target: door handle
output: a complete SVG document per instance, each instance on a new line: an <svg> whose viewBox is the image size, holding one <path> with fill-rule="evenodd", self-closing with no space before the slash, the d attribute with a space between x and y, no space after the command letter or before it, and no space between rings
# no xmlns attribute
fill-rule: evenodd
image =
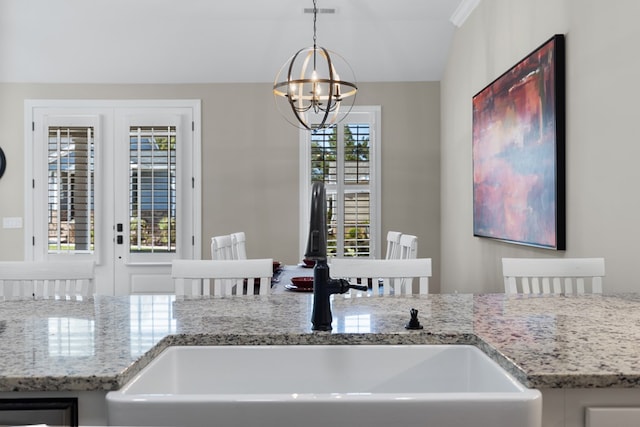
<svg viewBox="0 0 640 427"><path fill-rule="evenodd" d="M123 238L122 234L120 234L116 236L116 242L118 245L122 245L123 243ZM117 223L116 226L116 232L118 233L122 233L123 231L123 223Z"/></svg>

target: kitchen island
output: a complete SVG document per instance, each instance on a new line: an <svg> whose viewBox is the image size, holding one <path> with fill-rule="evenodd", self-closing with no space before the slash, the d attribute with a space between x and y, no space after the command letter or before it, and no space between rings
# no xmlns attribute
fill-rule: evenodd
<svg viewBox="0 0 640 427"><path fill-rule="evenodd" d="M80 396L81 424L83 415L82 396L103 397L106 391L118 389L167 346L178 345L359 344L471 344L480 348L526 386L543 390L545 420L560 417L561 407L566 421L552 425L572 425L565 408L579 391L580 407L610 405L607 395L619 406L640 406L640 295L530 296L441 294L389 297L332 298L334 327L331 333L311 331L312 294L284 293L268 296L176 300L171 295L97 296L91 301L6 301L0 303L0 390L2 397L51 394ZM423 330L405 330L411 308L417 309Z"/></svg>

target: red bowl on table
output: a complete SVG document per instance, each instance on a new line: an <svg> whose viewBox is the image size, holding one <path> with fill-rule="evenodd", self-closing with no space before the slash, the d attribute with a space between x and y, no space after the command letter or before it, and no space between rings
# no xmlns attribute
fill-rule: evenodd
<svg viewBox="0 0 640 427"><path fill-rule="evenodd" d="M304 258L306 259L303 259L303 267L308 268L313 268L315 265L315 260L308 259Z"/></svg>
<svg viewBox="0 0 640 427"><path fill-rule="evenodd" d="M292 276L291 281L294 286L299 289L313 289L313 277L306 276L302 276L300 277L293 277Z"/></svg>

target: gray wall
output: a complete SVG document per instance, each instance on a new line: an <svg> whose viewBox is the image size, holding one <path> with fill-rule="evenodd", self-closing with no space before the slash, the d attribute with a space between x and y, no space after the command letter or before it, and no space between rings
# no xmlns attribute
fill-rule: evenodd
<svg viewBox="0 0 640 427"><path fill-rule="evenodd" d="M298 130L286 122L275 109L269 84L138 85L0 84L0 128L3 132L0 144L7 156L9 164L5 175L0 181L0 217L23 217L24 166L23 104L25 99L202 99L203 233L202 257L209 257L209 236L242 230L247 233L249 257L270 257L291 264L299 262L302 256L298 251L298 172L299 153ZM360 83L357 105L382 105L382 234L391 229L419 235L419 256L434 258L433 292L439 289L440 210L439 206L440 176L440 86L438 82L413 83ZM24 246L23 230L0 229L0 260L19 260L23 258Z"/></svg>
<svg viewBox="0 0 640 427"><path fill-rule="evenodd" d="M456 34L441 87L441 146L442 288L442 292L498 292L503 291L500 258L505 257L606 257L606 292L638 291L635 271L640 233L640 197L637 189L640 182L638 124L640 89L640 59L637 54L640 29L636 21L640 14L640 3L636 0L483 0ZM473 237L471 157L471 97L555 33L566 34L567 94L566 188L567 194L567 250L558 252L524 247Z"/></svg>

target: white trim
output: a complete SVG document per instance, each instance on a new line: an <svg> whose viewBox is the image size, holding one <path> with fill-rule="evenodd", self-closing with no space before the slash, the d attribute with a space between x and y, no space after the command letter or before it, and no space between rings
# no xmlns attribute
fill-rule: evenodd
<svg viewBox="0 0 640 427"><path fill-rule="evenodd" d="M34 132L33 110L35 107L32 101L26 100L24 104L24 124L25 148L24 169L25 173L24 180L24 193L25 197L24 204L24 259L27 261L34 260L32 240L34 225L33 199L32 194L34 170L32 162L34 151L33 147L34 143Z"/></svg>
<svg viewBox="0 0 640 427"><path fill-rule="evenodd" d="M310 154L310 133L307 131L300 130L299 135L300 142L299 157L299 246L299 254L302 259L306 250L307 239L304 236L308 236L310 212L310 188L309 190L310 164L309 160Z"/></svg>
<svg viewBox="0 0 640 427"><path fill-rule="evenodd" d="M381 222L382 190L381 192L382 172L381 163L382 151L381 146L382 142L381 121L381 106L365 107L372 115L373 125L370 130L372 137L376 142L371 148L371 154L374 159L371 166L373 171L372 176L376 176L373 185L376 195L376 199L375 208L371 211L372 219L372 223L375 224L377 232L377 238L372 242L373 246L373 253L376 259L381 257L382 240L383 236Z"/></svg>
<svg viewBox="0 0 640 427"><path fill-rule="evenodd" d="M41 115L42 121L35 121L36 113L31 117L36 123L35 129L30 134L32 139L31 146L24 149L31 149L32 157L24 159L31 168L29 176L40 185L34 188L32 180L25 180L32 185L25 194L25 213L28 225L25 229L25 260L43 261L47 259L47 244L41 245L32 245L28 236L48 236L47 223L35 224L35 218L47 218L47 209L46 204L34 203L34 197L43 196L48 192L49 177L47 173L48 167L46 157L38 154L48 152L46 130L51 126L77 126L94 127L94 153L96 159L100 159L103 133L102 128L104 120L103 112L95 109L83 111L71 110L58 115L59 110L51 109L48 114ZM104 179L101 172L102 165L96 162L95 171L94 192L102 185ZM96 218L94 234L97 242L102 240L102 218ZM99 266L104 256L100 247L95 247L92 258ZM102 200L96 197L95 201L94 210L103 211ZM44 146L34 147L40 141L44 142ZM75 253L76 257L87 256ZM36 248L40 248L42 250L36 253ZM31 209L26 208L30 202Z"/></svg>
<svg viewBox="0 0 640 427"><path fill-rule="evenodd" d="M40 246L46 248L46 244L33 246L32 240L36 230L35 218L43 217L43 212L35 212L36 204L34 198L33 179L38 185L42 180L42 171L34 156L37 152L35 145L37 141L36 132L42 132L46 123L34 119L44 111L48 114L52 112L61 117L73 117L85 120L89 118L96 127L96 157L100 158L106 156L107 152L99 152L104 144L98 143L98 138L108 139L114 137L113 131L116 120L117 112L136 109L190 109L192 123L185 123L191 131L191 144L184 162L191 167L192 175L183 186L183 190L192 190L182 196L187 198L186 203L191 206L191 229L184 232L192 234L188 239L189 243L178 255L184 258L201 259L202 231L201 132L201 100L195 99L127 100L77 100L31 99L24 102L25 167L25 184L24 259L28 261L47 258L47 254L35 253L35 247ZM104 173L99 172L103 165L96 162L96 177L95 186L104 189ZM102 247L96 246L95 251L97 265L105 261L105 256L101 252ZM95 209L102 212L113 207L99 206L100 200L96 199ZM95 223L96 242L100 241L97 234L107 227L100 227ZM106 242L109 236L102 236L101 240ZM42 230L38 230L38 235L42 235Z"/></svg>
<svg viewBox="0 0 640 427"><path fill-rule="evenodd" d="M75 109L84 108L149 108L168 107L199 108L201 103L200 99L145 99L131 100L85 99L74 100L70 99L28 99L24 101L26 111L30 111L33 108L71 108Z"/></svg>
<svg viewBox="0 0 640 427"><path fill-rule="evenodd" d="M201 112L201 100L195 100L192 105L193 111L193 126L192 136L193 140L191 166L193 174L192 203L192 218L194 242L193 253L193 259L202 259L202 202L202 166L201 161L202 157L201 136L202 121Z"/></svg>

